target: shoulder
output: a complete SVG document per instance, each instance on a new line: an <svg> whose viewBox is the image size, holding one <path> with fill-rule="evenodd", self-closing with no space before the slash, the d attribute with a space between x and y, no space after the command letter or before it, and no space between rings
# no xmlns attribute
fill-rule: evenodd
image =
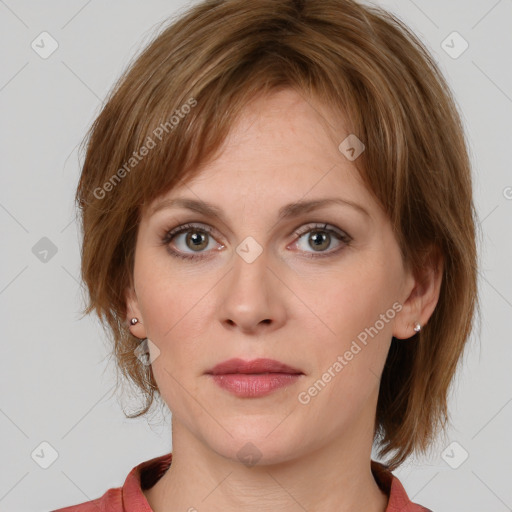
<svg viewBox="0 0 512 512"><path fill-rule="evenodd" d="M54 510L51 512L152 512L142 491L154 485L161 477L170 466L172 459L172 452L143 462L134 467L128 474L122 487L112 488L108 490L99 498L78 504Z"/></svg>

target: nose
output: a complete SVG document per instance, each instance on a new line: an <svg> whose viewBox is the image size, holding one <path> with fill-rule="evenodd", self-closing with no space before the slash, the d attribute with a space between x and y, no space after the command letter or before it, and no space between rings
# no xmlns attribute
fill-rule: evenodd
<svg viewBox="0 0 512 512"><path fill-rule="evenodd" d="M270 267L264 250L254 261L248 262L238 254L234 255L233 267L223 281L220 290L218 316L220 322L229 330L238 329L242 332L247 333L269 332L279 328L285 323L286 311L284 292L286 288L277 276L276 271Z"/></svg>

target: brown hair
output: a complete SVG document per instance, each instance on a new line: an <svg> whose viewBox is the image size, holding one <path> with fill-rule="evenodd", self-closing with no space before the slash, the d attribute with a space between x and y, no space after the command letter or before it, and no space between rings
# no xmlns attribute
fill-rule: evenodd
<svg viewBox="0 0 512 512"><path fill-rule="evenodd" d="M471 170L463 129L451 92L428 51L399 19L378 7L365 7L351 0L258 0L212 0L195 5L170 23L138 56L119 80L87 135L86 155L76 195L83 229L82 276L89 294L85 315L95 310L113 341L115 358L120 372L144 394L145 406L132 418L147 413L158 391L150 366L142 365L133 352L140 342L129 331L126 321L126 289L131 285L135 243L140 216L154 199L198 173L202 164L214 156L247 103L259 95L291 87L306 98L313 98L344 116L351 131L367 146L355 163L366 184L389 217L407 266L418 271L428 247L437 247L443 255L443 277L438 303L429 321L411 343L393 338L380 385L375 428L381 456L393 454L386 464L393 470L415 451L425 451L447 421L447 393L471 330L474 312L477 307L476 216L472 200Z"/></svg>

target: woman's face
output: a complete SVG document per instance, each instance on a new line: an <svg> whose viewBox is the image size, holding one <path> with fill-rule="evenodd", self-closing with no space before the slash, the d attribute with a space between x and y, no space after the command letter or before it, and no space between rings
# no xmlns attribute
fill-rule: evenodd
<svg viewBox="0 0 512 512"><path fill-rule="evenodd" d="M373 428L380 378L392 337L407 338L413 335L412 324L418 318L406 303L415 283L404 267L389 221L361 181L345 147L345 154L337 146L350 134L330 117L331 137L320 117L329 118L328 111L287 89L250 104L223 147L219 158L205 166L196 178L156 200L141 219L136 245L133 292L128 295L129 317L136 316L140 321L131 331L140 338L149 337L156 383L162 396L172 412L173 424L220 455L236 460L252 451L253 456L268 462L284 461L337 442L357 444L356 439L373 439ZM265 357L293 367L300 375L214 377L208 373L216 364L234 358L248 361ZM210 204L220 213L218 218L169 201L178 199ZM318 207L289 207L297 202L319 201ZM230 390L217 383L222 381L234 387ZM186 225L182 233L168 234ZM272 382L280 384L274 389L267 388Z"/></svg>

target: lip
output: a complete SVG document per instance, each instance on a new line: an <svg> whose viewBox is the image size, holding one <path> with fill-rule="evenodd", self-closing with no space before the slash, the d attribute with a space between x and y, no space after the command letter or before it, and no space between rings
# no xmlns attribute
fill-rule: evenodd
<svg viewBox="0 0 512 512"><path fill-rule="evenodd" d="M275 360L263 358L247 361L238 358L234 358L218 364L207 372L218 386L241 398L255 398L265 396L279 389L290 385L296 382L304 373L297 369Z"/></svg>
<svg viewBox="0 0 512 512"><path fill-rule="evenodd" d="M232 358L216 365L205 373L213 375L236 374L262 374L267 373L294 374L303 374L303 372L284 363L274 360L266 358L261 358L248 361L245 361L239 358Z"/></svg>
<svg viewBox="0 0 512 512"><path fill-rule="evenodd" d="M303 374L275 373L269 373L267 374L230 374L210 375L214 382L220 387L241 398L256 398L268 395L279 389L296 383Z"/></svg>

